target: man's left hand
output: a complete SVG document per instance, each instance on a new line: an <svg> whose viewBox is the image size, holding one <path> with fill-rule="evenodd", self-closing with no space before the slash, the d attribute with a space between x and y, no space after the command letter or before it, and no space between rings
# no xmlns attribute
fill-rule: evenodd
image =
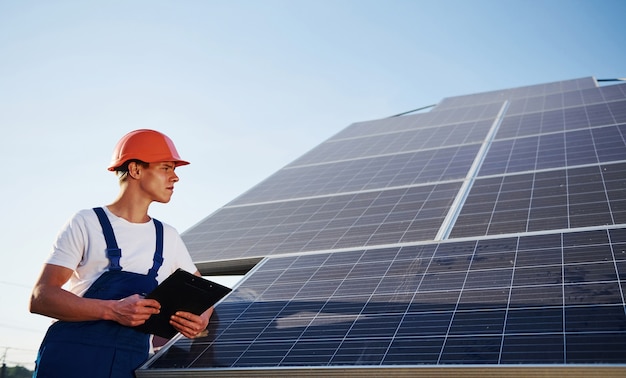
<svg viewBox="0 0 626 378"><path fill-rule="evenodd" d="M201 336L208 326L209 320L213 312L213 306L199 316L192 313L181 311L176 312L170 319L170 324L179 332L188 338L193 338Z"/></svg>

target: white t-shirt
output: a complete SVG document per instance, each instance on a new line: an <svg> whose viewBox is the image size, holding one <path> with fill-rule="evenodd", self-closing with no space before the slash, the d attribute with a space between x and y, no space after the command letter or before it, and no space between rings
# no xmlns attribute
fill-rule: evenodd
<svg viewBox="0 0 626 378"><path fill-rule="evenodd" d="M46 263L61 266L74 270L73 274L66 285L67 289L77 295L82 296L95 280L106 271L109 265L109 261L106 256L106 243L102 229L96 214L91 208L80 211L73 216L60 231L53 246L53 250ZM156 230L152 220L146 223L132 223L111 213L107 208L103 207L112 226L118 246L122 250L120 262L122 270L142 274L146 274L153 264L153 259L156 246ZM197 270L178 232L171 226L164 223L163 228L164 235L163 239L163 263L158 272L157 281L161 282L177 269L181 268L193 274Z"/></svg>

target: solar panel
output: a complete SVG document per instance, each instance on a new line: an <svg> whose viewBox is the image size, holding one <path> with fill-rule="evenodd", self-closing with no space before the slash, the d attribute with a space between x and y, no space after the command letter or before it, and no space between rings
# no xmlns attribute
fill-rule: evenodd
<svg viewBox="0 0 626 378"><path fill-rule="evenodd" d="M464 179L481 144L475 144L424 150L413 152L389 154L322 164L297 167L287 167L256 186L254 190L243 195L228 205L249 204L297 198L389 188L400 187L425 183Z"/></svg>
<svg viewBox="0 0 626 378"><path fill-rule="evenodd" d="M493 117L477 121L435 126L424 128L415 128L406 130L392 131L388 130L373 134L360 136L356 142L357 137L339 139L335 138L331 139L317 147L305 155L289 165L289 168L306 166L308 164L319 164L375 156L381 156L425 149L432 149L441 147L472 143L481 143L493 122ZM420 120L422 114L405 117ZM391 123L396 119L387 119L385 123Z"/></svg>
<svg viewBox="0 0 626 378"><path fill-rule="evenodd" d="M452 107L435 112L417 114L403 117L393 117L364 122L359 122L351 125L334 136L329 139L329 141L353 138L359 138L376 135L415 129L439 127L461 123L470 123L492 118L496 116L501 106L501 101L492 101L491 103L483 104L476 106Z"/></svg>
<svg viewBox="0 0 626 378"><path fill-rule="evenodd" d="M414 246L268 258L246 282L218 306L219 320L213 323L211 337L192 340L183 339L159 358L152 368L223 368L314 366L421 364L611 363L623 361L626 350L626 317L620 278L626 273L626 228L420 245Z"/></svg>
<svg viewBox="0 0 626 378"><path fill-rule="evenodd" d="M216 308L208 336L191 340L178 336L137 371L137 376L196 376L204 374L290 375L317 372L333 375L431 372L430 368L453 368L456 375L471 367L496 370L497 374L558 367L552 374L613 372L626 373L626 304L624 297L626 270L626 85L598 86L593 78L585 78L447 98L429 112L352 124L182 234L194 260L203 268L261 260Z"/></svg>
<svg viewBox="0 0 626 378"><path fill-rule="evenodd" d="M517 137L542 133L556 132L611 125L618 123L626 123L626 115L623 110L626 105L626 101L617 101L615 102L580 106L542 112L523 113L523 114L507 116L502 123L497 138L501 139L509 137Z"/></svg>
<svg viewBox="0 0 626 378"><path fill-rule="evenodd" d="M453 238L458 237L525 232L611 225L618 225L624 223L623 209L626 199L626 192L623 179L626 175L626 163L598 165L560 170L553 170L515 175L499 176L477 179L468 197L451 234Z"/></svg>
<svg viewBox="0 0 626 378"><path fill-rule="evenodd" d="M490 148L489 154L481 167L481 176L560 168L568 166L584 165L626 160L626 124L579 130L563 133L551 133L514 139L496 140Z"/></svg>
<svg viewBox="0 0 626 378"><path fill-rule="evenodd" d="M245 258L283 253L311 251L423 240L433 240L461 184L458 180L434 185L423 185L310 198L222 208L196 230L191 230L185 234L184 239L195 261L203 261L205 249L212 251L212 259Z"/></svg>
<svg viewBox="0 0 626 378"><path fill-rule="evenodd" d="M533 85L481 93L452 97L443 99L434 110L473 105L481 105L501 101L508 99L512 100L523 99L523 101L531 101L537 103L536 98L553 95L558 95L569 92L587 90L593 90L597 88L597 84L593 78L590 77L550 83Z"/></svg>

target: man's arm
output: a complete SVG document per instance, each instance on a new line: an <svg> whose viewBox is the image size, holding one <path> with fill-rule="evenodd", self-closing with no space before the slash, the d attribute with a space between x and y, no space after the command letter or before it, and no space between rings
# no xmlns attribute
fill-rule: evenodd
<svg viewBox="0 0 626 378"><path fill-rule="evenodd" d="M66 321L112 320L126 326L136 326L144 323L151 315L159 312L160 305L156 300L144 299L137 294L120 300L103 300L80 297L62 288L72 275L72 270L61 266L46 264L43 269L39 278L33 289L30 300L29 309L31 313L35 313Z"/></svg>

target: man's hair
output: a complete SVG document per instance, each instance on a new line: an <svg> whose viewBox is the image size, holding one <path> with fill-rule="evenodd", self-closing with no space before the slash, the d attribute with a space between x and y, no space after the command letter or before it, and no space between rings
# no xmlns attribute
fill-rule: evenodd
<svg viewBox="0 0 626 378"><path fill-rule="evenodd" d="M135 163L143 167L143 168L147 168L150 164L137 159L132 159L125 162L119 167L116 168L115 171L116 174L120 183L126 181L128 177L130 163Z"/></svg>

